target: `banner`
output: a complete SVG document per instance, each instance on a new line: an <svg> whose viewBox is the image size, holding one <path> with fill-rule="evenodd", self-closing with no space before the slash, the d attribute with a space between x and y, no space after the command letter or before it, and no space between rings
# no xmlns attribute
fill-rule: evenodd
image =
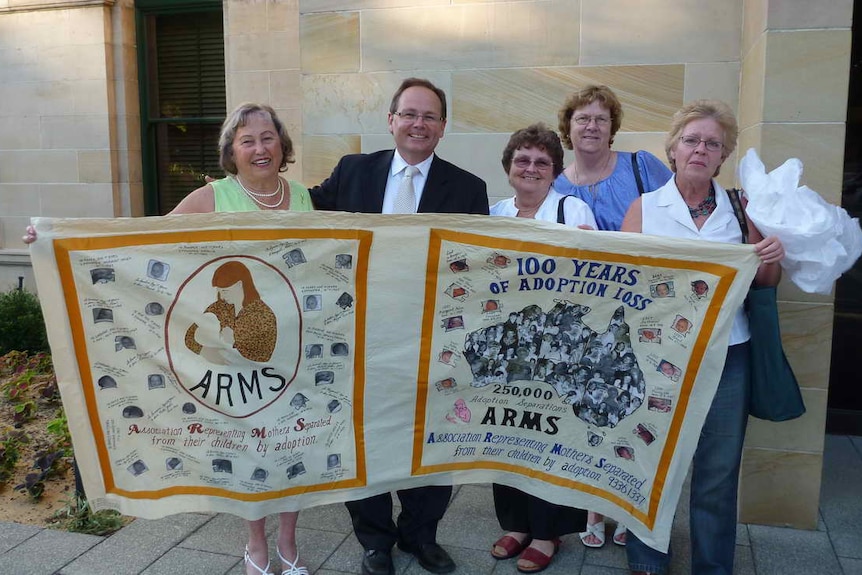
<svg viewBox="0 0 862 575"><path fill-rule="evenodd" d="M150 518L188 511L227 512L250 518L421 485L499 482L555 502L610 514L657 547L666 547L678 497L723 365L730 326L759 263L752 247L576 229L531 220L431 214L392 216L331 213L262 212L106 220L35 219L39 237L31 251L57 374L86 490L94 507Z"/></svg>

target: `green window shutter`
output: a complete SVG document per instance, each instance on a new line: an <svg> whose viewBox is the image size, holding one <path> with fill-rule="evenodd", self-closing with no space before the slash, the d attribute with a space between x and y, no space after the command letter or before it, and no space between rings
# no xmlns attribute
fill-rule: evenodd
<svg viewBox="0 0 862 575"><path fill-rule="evenodd" d="M147 211L149 215L165 214L175 207L188 193L204 184L203 175L222 176L217 149L220 127L226 113L223 21L220 7L202 10L198 6L183 12L181 2L164 9L156 9L141 16L144 60L141 72L142 88L142 132L144 151L144 182Z"/></svg>
<svg viewBox="0 0 862 575"><path fill-rule="evenodd" d="M225 87L224 42L221 12L217 13L163 15L156 17L158 98L158 113L160 117L192 117L225 116Z"/></svg>

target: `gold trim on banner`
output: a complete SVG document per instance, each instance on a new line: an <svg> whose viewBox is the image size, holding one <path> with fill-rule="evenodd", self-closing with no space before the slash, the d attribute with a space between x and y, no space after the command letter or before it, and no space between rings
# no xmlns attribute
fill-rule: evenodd
<svg viewBox="0 0 862 575"><path fill-rule="evenodd" d="M658 507L697 375L720 312L737 272L735 268L719 264L649 256L635 256L485 236L442 229L431 229L426 270L424 308L421 343L417 377L418 385L415 413L412 471L413 476L472 469L496 469L536 478L552 484L576 490L603 498L626 510L652 530L657 518ZM422 461L427 422L426 417L432 355L432 344L435 322L437 294L440 289L438 271L441 267L441 250L444 241L514 252L528 252L557 257L595 260L604 262L700 271L720 278L715 286L689 360L667 436L650 489L648 512L641 511L627 500L608 491L574 480L509 463L485 461L423 465Z"/></svg>
<svg viewBox="0 0 862 575"><path fill-rule="evenodd" d="M71 253L130 246L218 241L250 241L296 239L354 239L359 242L356 278L356 290L355 349L365 351L369 256L374 232L355 229L234 229L126 234L115 236L82 237L53 240L55 255L69 317L77 365L86 402L90 426L95 442L106 492L132 499L155 499L175 495L209 495L244 501L266 501L316 491L328 491L367 486L367 475L364 433L365 359L363 352L356 352L354 367L354 395L353 418L357 464L356 478L261 493L240 493L216 487L181 486L155 490L130 491L116 486L112 471L103 429L99 418L82 319L71 261Z"/></svg>

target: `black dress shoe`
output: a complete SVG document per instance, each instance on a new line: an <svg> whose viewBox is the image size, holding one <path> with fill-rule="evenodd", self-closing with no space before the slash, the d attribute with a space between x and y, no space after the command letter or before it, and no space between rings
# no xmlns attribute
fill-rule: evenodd
<svg viewBox="0 0 862 575"><path fill-rule="evenodd" d="M361 570L361 575L394 575L394 567L390 552L382 550L366 550L362 561Z"/></svg>
<svg viewBox="0 0 862 575"><path fill-rule="evenodd" d="M432 573L439 574L449 573L455 570L456 566L449 554L437 543L425 543L414 547L405 545L399 542L398 545L399 549L415 556L419 564L426 570Z"/></svg>

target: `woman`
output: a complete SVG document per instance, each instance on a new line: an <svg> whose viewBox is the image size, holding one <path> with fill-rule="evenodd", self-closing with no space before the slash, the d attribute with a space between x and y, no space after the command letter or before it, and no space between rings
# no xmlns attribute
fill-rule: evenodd
<svg viewBox="0 0 862 575"><path fill-rule="evenodd" d="M553 189L554 178L563 171L563 152L558 136L543 124L536 124L513 133L503 153L502 163L515 194L513 198L500 201L490 209L491 216L511 216L557 222L560 203L563 202L563 224L593 230L597 222L584 202L576 198L566 198ZM493 484L495 509L500 525L507 533L494 543L491 553L495 559L507 559L518 556L517 569L523 573L534 573L544 570L550 563L560 544L560 536L571 532L585 521L585 514L582 510L556 505L511 487ZM539 354L550 352L550 343L543 342Z"/></svg>
<svg viewBox="0 0 862 575"><path fill-rule="evenodd" d="M231 350L236 350L241 357L253 362L266 362L271 359L277 341L277 324L275 315L270 308L261 298L255 286L251 272L244 264L238 261L228 261L217 268L213 275L212 285L217 288L217 299L204 310L204 319L190 326L185 335L185 344L193 352L202 356L212 363L228 365Z"/></svg>
<svg viewBox="0 0 862 575"><path fill-rule="evenodd" d="M725 190L714 180L723 162L735 150L738 131L737 122L729 106L716 100L699 100L685 106L675 114L665 144L668 159L675 176L666 185L634 202L625 217L621 230L665 236L736 243L742 242L742 233ZM692 547L692 573L708 575L732 573L736 538L738 477L744 436L746 427L749 390L748 367L748 321L741 305L732 326L727 357L717 391L705 421L694 457L691 485L690 524ZM781 272L779 262L784 256L784 248L776 237L764 238L751 222L747 221L750 239L761 261L754 280L756 285L771 286L778 284ZM669 555L655 551L630 534L628 549L629 564L634 573L663 573L667 569Z"/></svg>
<svg viewBox="0 0 862 575"><path fill-rule="evenodd" d="M593 212L600 230L619 231L624 216L631 202L645 192L649 192L665 183L672 174L657 157L645 151L634 153L613 151L611 147L616 133L620 129L623 115L620 101L611 89L602 85L589 85L568 97L559 113L559 134L566 148L574 150L575 160L557 177L555 188L564 194L571 194L585 201ZM589 512L586 531L580 534L581 541L588 547L599 548L605 544L604 516L598 513ZM626 529L619 522L611 540L618 545L625 545ZM635 173L633 159L639 169Z"/></svg>
<svg viewBox="0 0 862 575"><path fill-rule="evenodd" d="M564 224L585 229L595 229L596 221L590 209L583 201L576 198L566 201L563 195L554 189L554 180L562 171L563 152L557 135L543 124L535 124L513 133L503 153L502 164L508 176L509 182L516 194L511 198L496 203L491 209L491 216L509 216L536 219L557 223L559 203L563 201Z"/></svg>
<svg viewBox="0 0 862 575"><path fill-rule="evenodd" d="M555 181L555 189L564 194L574 195L587 203L596 218L599 230L619 231L624 216L631 202L641 194L651 191L664 184L671 177L671 172L657 157L645 151L633 153L612 151L611 147L616 133L620 129L623 115L621 103L613 91L605 85L589 85L569 97L558 114L560 138L566 148L574 150L574 160ZM635 173L633 159L639 169Z"/></svg>
<svg viewBox="0 0 862 575"><path fill-rule="evenodd" d="M313 207L307 189L299 183L287 181L278 174L286 170L289 163L293 163L293 145L286 129L270 106L245 102L233 110L223 124L219 140L220 163L228 176L205 185L191 192L169 215L177 214L271 210L311 211ZM279 516L279 525L276 550L283 567L283 575L308 575L307 568L299 566L299 554L296 546L295 533L298 512L281 512ZM244 553L247 575L268 575L270 564L265 529L265 518L248 522L249 540ZM286 557L294 557L292 562Z"/></svg>
<svg viewBox="0 0 862 575"><path fill-rule="evenodd" d="M219 139L220 164L227 174L226 178L211 182L193 191L167 215L199 213L277 210L311 211L313 207L307 189L299 183L283 179L278 173L286 170L289 163L293 163L293 145L286 129L270 106L245 102L233 110L223 123ZM307 567L299 566L299 555L296 547L295 532L298 512L284 512L279 514L279 527L277 539L277 552L284 569L281 575L308 575ZM265 531L265 518L248 522L249 541L245 548L244 559L247 575L269 575L270 563ZM255 361L267 353L268 344L262 345L261 349L241 351L242 343L235 346L242 356ZM228 340L237 338L233 331L223 331L221 326L216 326L219 332L214 336ZM29 244L36 240L36 230L28 225L23 241ZM225 285L214 277L213 285L218 288L229 288L238 282ZM185 340L191 349L199 344L193 335ZM242 277L234 271L218 275ZM283 555L282 551L295 559L291 562ZM242 285L244 294L247 287Z"/></svg>

